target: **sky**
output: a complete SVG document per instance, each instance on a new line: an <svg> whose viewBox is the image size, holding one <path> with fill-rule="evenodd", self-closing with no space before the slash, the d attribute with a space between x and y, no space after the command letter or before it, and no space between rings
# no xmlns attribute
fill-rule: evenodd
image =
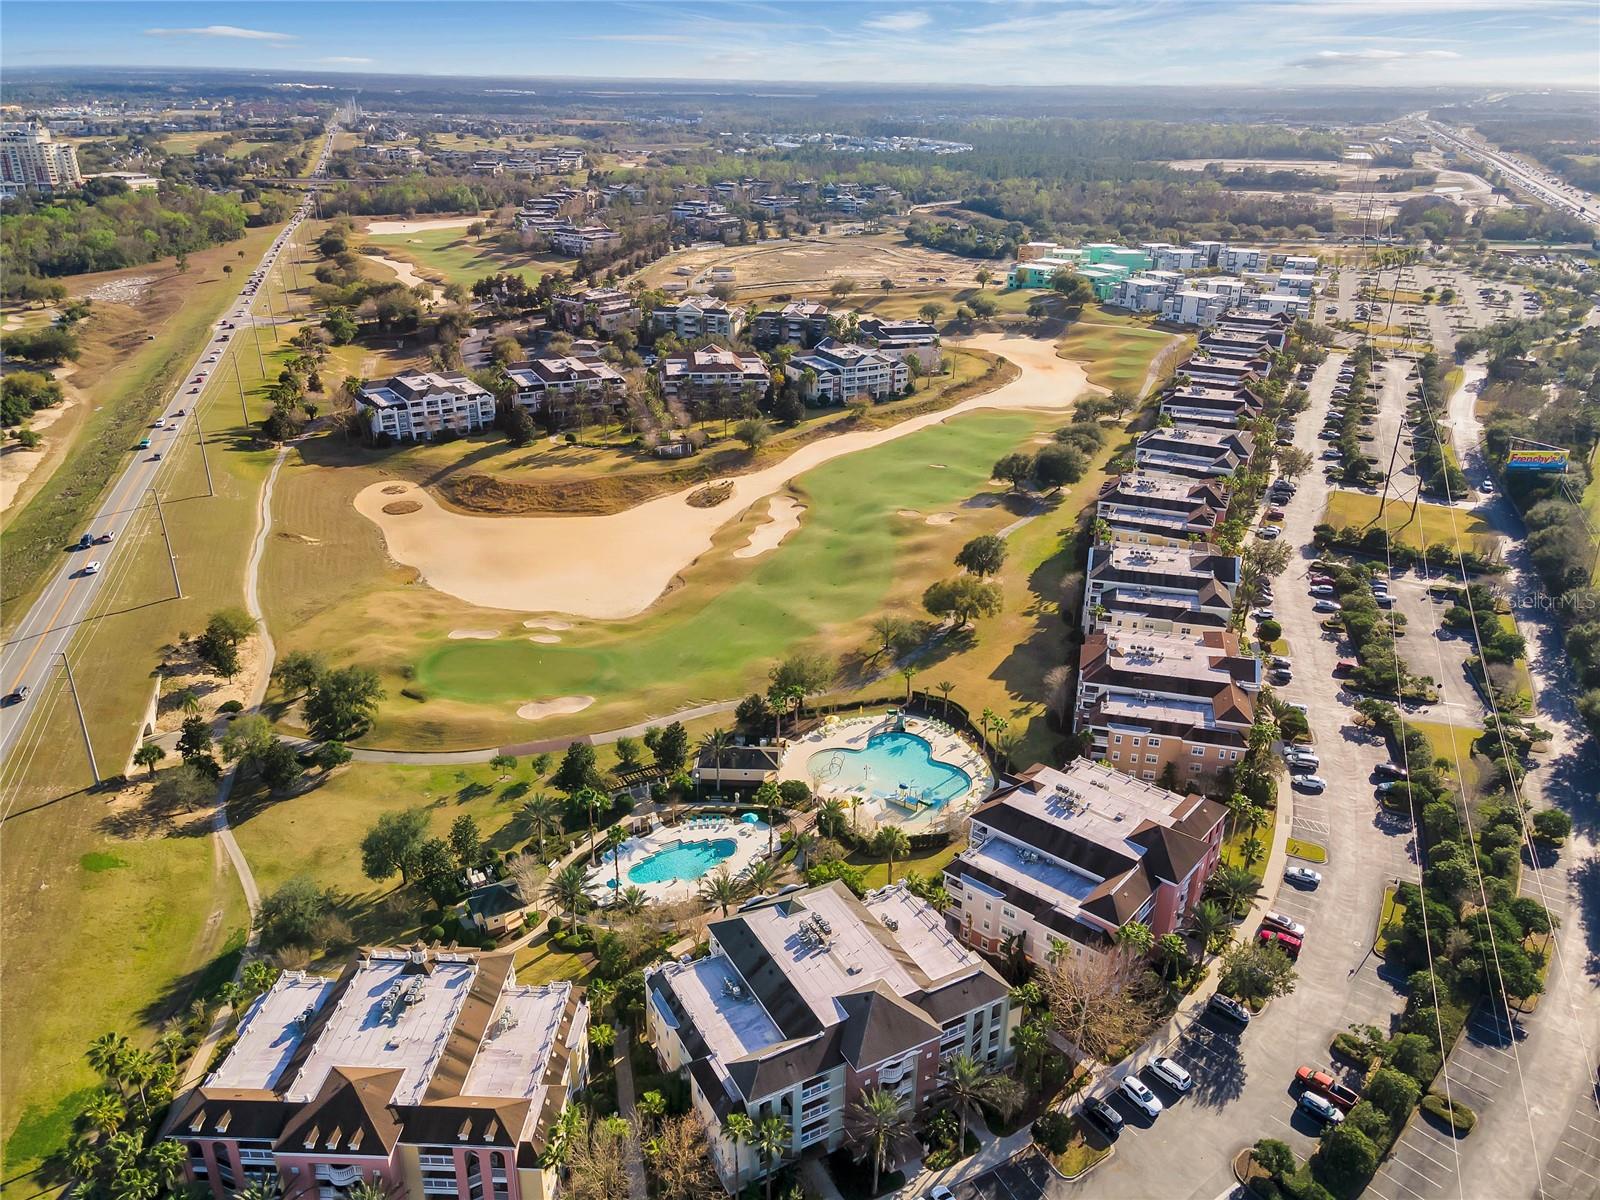
<svg viewBox="0 0 1600 1200"><path fill-rule="evenodd" d="M1600 77L1600 5L1593 0L954 0L752 3L745 0L343 0L144 3L139 0L4 0L0 66L200 67L474 76L1049 85L1519 85L1595 87Z"/></svg>

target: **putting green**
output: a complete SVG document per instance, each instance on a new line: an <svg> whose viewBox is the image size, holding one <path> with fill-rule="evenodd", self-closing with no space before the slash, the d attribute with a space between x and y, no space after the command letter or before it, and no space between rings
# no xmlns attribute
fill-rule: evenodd
<svg viewBox="0 0 1600 1200"><path fill-rule="evenodd" d="M533 643L523 637L441 642L417 663L417 681L431 696L473 702L512 702L537 696L588 695L602 704L625 696L636 704L728 696L755 683L771 662L830 629L869 617L881 609L897 582L927 582L955 571L948 561L921 561L915 543L951 532L928 527L925 514L961 509L962 502L987 488L993 462L1061 418L1020 413L977 412L830 463L799 477L809 506L800 528L753 565L726 557L690 571L683 588L659 608L633 621L574 631L559 645ZM917 517L900 516L899 510L916 510Z"/></svg>

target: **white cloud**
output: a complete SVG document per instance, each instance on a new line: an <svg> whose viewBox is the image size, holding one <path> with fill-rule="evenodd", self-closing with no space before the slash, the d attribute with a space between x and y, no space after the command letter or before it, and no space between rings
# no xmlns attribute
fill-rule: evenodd
<svg viewBox="0 0 1600 1200"><path fill-rule="evenodd" d="M1454 51L1437 49L1419 51L1369 48L1349 51L1323 50L1307 57L1295 60L1288 65L1293 67L1316 70L1390 64L1403 61L1442 60L1458 59L1460 55Z"/></svg>
<svg viewBox="0 0 1600 1200"><path fill-rule="evenodd" d="M884 15L864 21L864 27L884 32L907 33L923 28L931 22L932 18L926 11L908 10Z"/></svg>
<svg viewBox="0 0 1600 1200"><path fill-rule="evenodd" d="M369 57L355 56L326 56L315 60L319 63L326 64L338 64L353 65L374 63L374 59Z"/></svg>
<svg viewBox="0 0 1600 1200"><path fill-rule="evenodd" d="M225 25L209 25L211 26L188 28L155 28L144 31L146 36L159 37L199 37L270 41L284 41L293 40L294 35L276 32L257 30Z"/></svg>

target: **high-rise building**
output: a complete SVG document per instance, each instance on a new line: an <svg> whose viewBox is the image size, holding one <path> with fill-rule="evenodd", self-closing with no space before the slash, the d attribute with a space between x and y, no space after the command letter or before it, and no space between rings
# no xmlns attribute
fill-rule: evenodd
<svg viewBox="0 0 1600 1200"><path fill-rule="evenodd" d="M26 190L54 191L82 186L83 178L77 160L76 146L54 141L47 127L36 122L6 124L0 127L0 184L7 195Z"/></svg>

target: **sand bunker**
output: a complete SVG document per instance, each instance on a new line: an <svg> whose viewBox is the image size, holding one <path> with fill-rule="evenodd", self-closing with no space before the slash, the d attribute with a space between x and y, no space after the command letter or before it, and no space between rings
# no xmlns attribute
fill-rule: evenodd
<svg viewBox="0 0 1600 1200"><path fill-rule="evenodd" d="M567 715L582 711L594 703L594 698L590 696L568 696L541 701L535 701L524 704L517 709L517 716L525 720L533 721L554 716Z"/></svg>
<svg viewBox="0 0 1600 1200"><path fill-rule="evenodd" d="M467 629L457 629L449 632L447 636L451 640L493 640L499 636L499 632L495 630Z"/></svg>
<svg viewBox="0 0 1600 1200"><path fill-rule="evenodd" d="M481 219L477 217L451 217L408 220L377 220L369 222L366 228L366 232L373 235L396 234L409 234L433 229L466 227Z"/></svg>
<svg viewBox="0 0 1600 1200"><path fill-rule="evenodd" d="M421 510L422 506L418 500L407 500L392 501L383 505L382 511L389 515L407 515Z"/></svg>
<svg viewBox="0 0 1600 1200"><path fill-rule="evenodd" d="M388 495L401 495L412 489L414 485L407 483L397 483L382 486L382 493Z"/></svg>
<svg viewBox="0 0 1600 1200"><path fill-rule="evenodd" d="M548 644L559 644L562 640L560 636L552 634L529 635L528 640L535 643Z"/></svg>
<svg viewBox="0 0 1600 1200"><path fill-rule="evenodd" d="M922 515L919 511L908 509L898 509L897 515L904 518L917 518Z"/></svg>
<svg viewBox="0 0 1600 1200"><path fill-rule="evenodd" d="M926 524L932 526L945 526L954 522L957 518L957 514L950 512L941 512L930 514L926 519Z"/></svg>
<svg viewBox="0 0 1600 1200"><path fill-rule="evenodd" d="M601 619L620 619L639 614L655 602L680 573L711 548L714 535L725 523L811 468L944 422L959 414L984 409L1037 409L1066 411L1089 386L1080 364L1057 357L1052 341L987 333L966 343L1007 357L1021 368L1020 376L1004 386L937 412L922 414L885 429L852 431L806 444L778 463L735 479L731 501L712 509L693 508L685 500L693 488L658 498L615 515L569 517L484 517L445 511L426 491L414 491L424 510L401 519L382 513L382 484L373 484L354 497L357 510L380 527L393 560L416 569L429 586L473 605L513 611L562 613Z"/></svg>
<svg viewBox="0 0 1600 1200"><path fill-rule="evenodd" d="M523 627L530 629L541 629L555 631L565 631L572 629L572 623L563 621L550 619L536 619L522 621Z"/></svg>
<svg viewBox="0 0 1600 1200"><path fill-rule="evenodd" d="M805 507L791 496L779 495L771 499L768 510L768 520L752 533L746 545L734 551L734 556L738 558L753 558L776 548L789 534L798 528Z"/></svg>

